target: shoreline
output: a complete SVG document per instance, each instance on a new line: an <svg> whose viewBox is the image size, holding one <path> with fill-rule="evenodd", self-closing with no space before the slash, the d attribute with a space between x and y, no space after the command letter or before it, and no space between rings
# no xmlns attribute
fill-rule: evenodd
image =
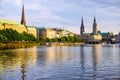
<svg viewBox="0 0 120 80"><path fill-rule="evenodd" d="M4 50L13 49L24 48L28 48L34 46L72 46L81 44L85 44L83 43L76 43L78 42L74 43L66 43L68 42L63 43L59 42L61 43L57 42L52 42L54 43L47 43L44 45L39 44L41 43L0 43L0 50Z"/></svg>
<svg viewBox="0 0 120 80"><path fill-rule="evenodd" d="M51 43L46 43L46 46L73 46L82 44L86 44L82 42L78 43L79 42L74 43L70 42L71 43L67 42L69 43L65 42L55 42Z"/></svg>
<svg viewBox="0 0 120 80"><path fill-rule="evenodd" d="M5 50L14 49L25 48L29 48L33 46L44 46L48 47L53 46L70 46L83 45L86 43L82 42L78 42L74 43L70 42L71 43L67 42L69 43L65 42L51 42L47 43L45 45L41 45L40 43L0 43L0 50ZM110 45L109 43L108 45L102 44L106 46Z"/></svg>
<svg viewBox="0 0 120 80"><path fill-rule="evenodd" d="M0 50L4 50L13 49L24 48L31 47L36 45L38 44L32 43L0 43Z"/></svg>

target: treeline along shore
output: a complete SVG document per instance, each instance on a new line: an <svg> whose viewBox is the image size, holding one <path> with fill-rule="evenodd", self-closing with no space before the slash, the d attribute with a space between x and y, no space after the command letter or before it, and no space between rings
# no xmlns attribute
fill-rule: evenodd
<svg viewBox="0 0 120 80"><path fill-rule="evenodd" d="M73 45L81 43L85 42L84 41L74 36L74 37L69 36L65 37L57 38L53 38L51 39L43 37L37 38L33 35L31 34L25 33L27 32L19 33L15 30L11 29L2 29L4 30L0 30L0 49L8 49L23 48L28 47L36 45L43 46L59 46L66 45L64 46L69 45Z"/></svg>

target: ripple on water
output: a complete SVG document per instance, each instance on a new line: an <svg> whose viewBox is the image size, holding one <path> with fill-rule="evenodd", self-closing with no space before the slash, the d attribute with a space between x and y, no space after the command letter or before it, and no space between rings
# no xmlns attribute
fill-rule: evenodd
<svg viewBox="0 0 120 80"><path fill-rule="evenodd" d="M11 52L15 55L11 59L3 60L5 59L0 60L0 79L5 80L22 80L22 76L27 75L23 78L25 78L25 80L120 80L120 57L119 48L117 47L109 47L111 48L105 47L99 47L99 48L92 45L87 45L89 46L77 47L67 47L69 46L63 47L40 47L25 49L20 49L9 51ZM25 68L26 72L27 73L23 74L21 73L21 69ZM25 65L25 67L22 67L21 66L23 62ZM5 54L9 57L11 53L9 55Z"/></svg>

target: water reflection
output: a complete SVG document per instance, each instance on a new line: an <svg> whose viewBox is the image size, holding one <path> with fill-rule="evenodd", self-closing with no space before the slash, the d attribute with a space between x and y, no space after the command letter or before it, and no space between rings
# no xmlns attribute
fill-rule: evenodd
<svg viewBox="0 0 120 80"><path fill-rule="evenodd" d="M96 44L94 45L93 46L93 50L92 48L93 52L93 57L92 55L93 61L92 60L93 64L93 68L94 72L93 76L93 80L97 80L96 79L98 75L98 63L100 55L99 56L101 49L100 51L101 45Z"/></svg>
<svg viewBox="0 0 120 80"><path fill-rule="evenodd" d="M27 71L26 69L27 67L36 65L37 57L37 51L35 46L33 50L30 49L32 48L24 49L9 50L4 51L0 51L0 79L5 80L9 80L7 79L11 76L13 76L12 78L13 80L18 79L19 79L19 76L17 75L20 75L19 71L20 69L22 76L21 74L21 79L24 80L25 80L25 78Z"/></svg>
<svg viewBox="0 0 120 80"><path fill-rule="evenodd" d="M66 47L48 47L50 48L46 48L46 58L47 62L64 62L70 59L74 58L74 53L73 49L71 50L70 48ZM72 47L71 46L71 48L72 48Z"/></svg>
<svg viewBox="0 0 120 80"><path fill-rule="evenodd" d="M80 59L81 63L80 61L81 64L81 67L84 72L85 68L85 65L84 67L85 63L85 59L84 46L82 44L80 48L81 48L80 51L81 49L80 54L81 58L80 56L81 61Z"/></svg>
<svg viewBox="0 0 120 80"><path fill-rule="evenodd" d="M23 62L21 65L21 69L22 77L21 75L22 79L23 80L25 80L26 74L25 76L26 70L26 63Z"/></svg>
<svg viewBox="0 0 120 80"><path fill-rule="evenodd" d="M82 71L81 74L81 79L84 79L85 65L85 54L84 49L84 45L81 45L80 48L80 58L81 70Z"/></svg>
<svg viewBox="0 0 120 80"><path fill-rule="evenodd" d="M117 78L115 77L119 78L120 74L120 67L119 69L120 64L119 59L120 61L120 53L119 47L103 47L100 45L82 45L78 46L74 46L68 47L70 46L54 47L37 47L20 49L8 50L4 51L0 51L0 79L3 80L17 80L15 79L22 80L104 80L104 78Z"/></svg>
<svg viewBox="0 0 120 80"><path fill-rule="evenodd" d="M93 76L92 80L97 80L98 74L98 68L99 60L101 55L100 55L102 50L101 49L101 45L97 44L93 45L91 45L91 47L86 48L85 45L80 45L80 57L81 71L82 71L81 74L81 78L80 79L84 80L86 73L88 74L90 70L87 69L89 64L89 67L91 62L92 64L93 72L91 73L90 71L90 74L94 74L93 75L89 75L89 76ZM92 58L88 60L88 57L89 59L91 55ZM89 51L90 48L92 51Z"/></svg>

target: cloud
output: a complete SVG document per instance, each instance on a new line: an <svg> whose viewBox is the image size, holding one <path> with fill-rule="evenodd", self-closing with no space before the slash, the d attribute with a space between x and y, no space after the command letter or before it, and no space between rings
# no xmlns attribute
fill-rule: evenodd
<svg viewBox="0 0 120 80"><path fill-rule="evenodd" d="M120 6L120 5L117 4L120 4L120 0L97 0L95 1L101 4L112 5L116 6Z"/></svg>
<svg viewBox="0 0 120 80"><path fill-rule="evenodd" d="M39 10L40 9L40 5L37 3L26 3L25 5L25 9L32 10Z"/></svg>
<svg viewBox="0 0 120 80"><path fill-rule="evenodd" d="M18 6L22 4L22 0L3 0L2 2L4 3L13 4Z"/></svg>
<svg viewBox="0 0 120 80"><path fill-rule="evenodd" d="M64 18L58 15L54 15L53 13L47 12L48 13L40 12L40 13L36 13L35 15L37 15L33 17L31 15L28 16L30 20L34 20L33 23L39 23L39 25L43 26L41 24L43 24L43 25L49 25L55 27L57 25L57 26L60 26L65 24L74 24L76 22L72 20L70 20L66 18ZM32 21L31 21L32 22Z"/></svg>
<svg viewBox="0 0 120 80"><path fill-rule="evenodd" d="M69 5L62 0L57 0L59 1L53 0L52 2L48 0L44 0L46 1L39 1L41 2L38 1L34 2L36 1L32 1L25 4L25 8L30 11L29 12L27 15L32 18L31 20L35 20L33 22L37 23L41 23L41 21L47 25L49 24L47 23L52 23L48 25L50 25L53 24L51 25L57 24L61 25L64 24L62 25L67 24L74 24L75 22L75 21L65 17L66 16L56 13L58 11L64 12L65 11L65 7L68 8L67 6ZM31 22L33 21L29 21ZM58 3L60 4L57 4ZM62 5L64 6L61 6Z"/></svg>
<svg viewBox="0 0 120 80"><path fill-rule="evenodd" d="M93 21L93 17L95 16L97 17L97 21L99 29L104 31L104 29L108 30L110 31L110 27L115 29L112 29L114 32L116 28L117 29L120 30L119 26L120 18L120 14L119 16L120 10L120 0L51 0L24 0L25 7L25 11L27 23L29 25L44 26L61 27L65 27L71 30L72 31L79 33L79 29L81 22L80 20L83 15L84 19L84 23L86 31L87 32L91 32L92 30ZM7 18L11 20L15 20L15 16L17 21L20 22L21 14L22 0L7 0L3 0L4 4L0 7L3 7L5 3L6 6L4 7L7 8L7 11L9 10L9 12L10 13L6 12L7 16L4 18L8 19ZM13 10L14 8L14 13L11 12L13 12L12 8ZM12 3L10 2L12 1ZM14 16L12 16L13 14Z"/></svg>
<svg viewBox="0 0 120 80"><path fill-rule="evenodd" d="M15 0L15 2L17 5L21 5L22 1L20 0Z"/></svg>
<svg viewBox="0 0 120 80"><path fill-rule="evenodd" d="M97 18L99 22L98 24L104 24L99 26L99 29L105 31L102 29L106 28L106 30L110 31L109 28L110 30L109 26L112 27L116 25L120 20L116 21L114 17L119 17L119 19L120 19L119 12L120 14L120 12L119 8L117 4L120 1L114 0L116 1L109 0L111 1L105 1L101 0L103 1L95 0L97 1L89 0L80 0L82 1L78 0L74 1L75 0L67 0L59 2L58 2L59 4L54 5L54 4L51 6L50 4L54 3L56 3L55 1L56 0L52 1L52 3L46 0L48 2L43 2L44 4L46 3L46 5L42 5L41 3L40 11L41 11L43 12L38 15L35 15L40 18L36 20L40 23L41 22L43 22L45 26L45 24L49 25L51 24L55 25L53 24L65 25L65 27L68 27L69 26L70 30L74 31L74 32L78 32L79 30L80 21L78 21L80 17L78 16L85 16L86 20L85 19L86 30L87 32L91 32L92 30L92 26L93 18L91 18L95 15L99 17ZM60 14L56 14L57 11L61 13ZM48 3L50 7L46 6L47 4L48 6ZM110 22L114 22L115 23L110 23ZM76 26L75 28L72 26ZM63 4L62 5L62 6L59 5ZM70 27L71 24L72 27ZM116 28L118 26L117 24ZM78 31L75 31L76 29ZM62 13L64 14L61 14Z"/></svg>
<svg viewBox="0 0 120 80"><path fill-rule="evenodd" d="M1 9L2 9L4 8L0 5L0 10ZM3 4L2 3L2 0L0 0L0 4Z"/></svg>
<svg viewBox="0 0 120 80"><path fill-rule="evenodd" d="M13 15L15 16L6 16L2 17L2 19L7 20L13 21L19 23L20 23L20 16L19 16Z"/></svg>

